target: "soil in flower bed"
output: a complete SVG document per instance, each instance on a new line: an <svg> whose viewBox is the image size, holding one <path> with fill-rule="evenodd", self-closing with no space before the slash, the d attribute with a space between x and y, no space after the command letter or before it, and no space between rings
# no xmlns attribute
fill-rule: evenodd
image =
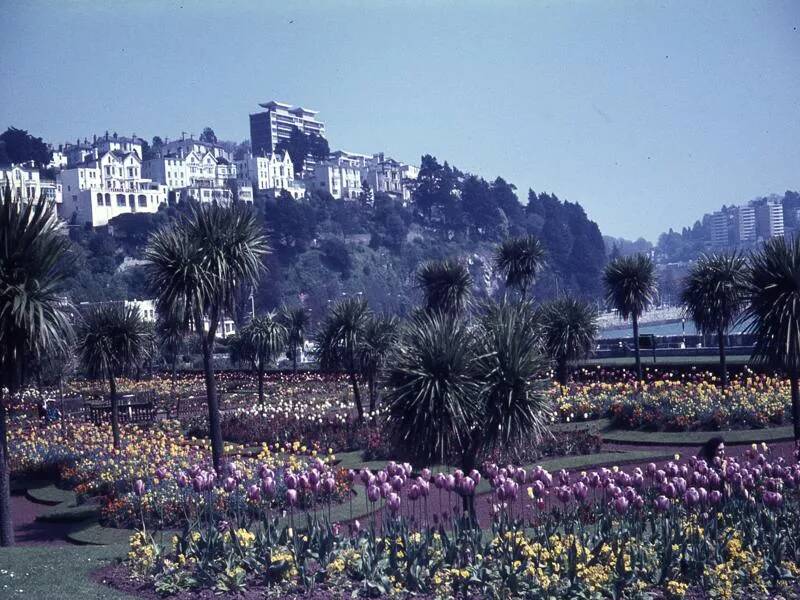
<svg viewBox="0 0 800 600"><path fill-rule="evenodd" d="M270 599L295 600L350 600L352 596L352 589L347 591L326 589L319 589L309 592L299 590L293 593L287 592L277 586L269 587L261 585L251 585L243 593L219 595L210 589L186 591L168 597L175 600L216 600L222 598L235 598L239 600L261 600ZM147 600L161 600L165 597L157 593L151 584L132 579L125 565L117 564L107 566L92 573L92 580L98 583L109 586L130 595ZM432 600L433 596L419 595L413 597L421 600ZM379 600L390 596L380 596Z"/></svg>

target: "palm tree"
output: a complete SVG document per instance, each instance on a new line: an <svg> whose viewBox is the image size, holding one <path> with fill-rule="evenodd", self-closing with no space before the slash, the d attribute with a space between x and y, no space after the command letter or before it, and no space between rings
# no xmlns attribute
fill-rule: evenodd
<svg viewBox="0 0 800 600"><path fill-rule="evenodd" d="M184 347L184 341L187 331L186 325L174 315L165 315L158 318L155 331L156 335L162 355L169 361L170 366L173 395L175 396L177 372L177 365L179 357Z"/></svg>
<svg viewBox="0 0 800 600"><path fill-rule="evenodd" d="M597 311L594 306L582 300L567 297L563 297L544 304L539 311L538 320L545 352L556 362L557 379L561 385L566 385L568 378L568 366L570 362L587 356L593 348L598 331Z"/></svg>
<svg viewBox="0 0 800 600"><path fill-rule="evenodd" d="M107 379L110 393L112 433L114 448L120 448L119 412L116 376L121 375L138 366L148 357L151 334L138 309L134 307L126 307L124 303L114 302L92 308L85 316L79 332L78 350L83 368L92 376L98 376Z"/></svg>
<svg viewBox="0 0 800 600"><path fill-rule="evenodd" d="M292 359L293 373L297 372L297 360L300 350L303 346L305 339L305 335L309 321L308 314L304 308L299 306L290 308L285 306L281 309L280 318L287 331L287 345Z"/></svg>
<svg viewBox="0 0 800 600"><path fill-rule="evenodd" d="M385 367L387 361L397 342L399 330L399 320L395 317L390 315L371 317L364 328L362 341L359 348L359 362L361 370L367 381L369 397L369 411L371 415L375 412L377 395L376 390L376 382Z"/></svg>
<svg viewBox="0 0 800 600"><path fill-rule="evenodd" d="M624 320L632 319L637 377L641 380L642 376L639 333L639 318L653 304L656 294L656 281L654 265L651 257L641 254L619 258L608 264L605 269L604 276L604 282L606 289L606 301L608 305L617 311Z"/></svg>
<svg viewBox="0 0 800 600"><path fill-rule="evenodd" d="M417 273L417 286L422 290L425 297L425 308L429 311L439 311L457 314L463 313L469 304L473 283L472 278L468 270L464 265L453 259L448 259L441 261L430 261L421 266Z"/></svg>
<svg viewBox="0 0 800 600"><path fill-rule="evenodd" d="M533 284L537 275L543 267L546 253L544 247L537 237L531 235L523 237L505 239L496 249L494 260L495 268L504 276L506 287L517 289L524 301L527 296L527 291Z"/></svg>
<svg viewBox="0 0 800 600"><path fill-rule="evenodd" d="M242 202L228 207L215 204L195 205L178 222L160 229L151 236L145 254L150 284L157 294L157 305L160 312L176 315L178 319L191 325L198 335L203 355L204 373L209 414L209 426L214 467L219 471L223 450L223 446L214 368L212 360L218 328L223 314L234 314L235 293L239 286L255 285L264 270L263 260L269 249L263 229L252 210Z"/></svg>
<svg viewBox="0 0 800 600"><path fill-rule="evenodd" d="M258 374L258 387L259 403L263 405L264 401L264 377L267 365L276 360L285 347L287 338L287 331L275 312L269 312L264 315L255 317L242 332L243 344L248 348Z"/></svg>
<svg viewBox="0 0 800 600"><path fill-rule="evenodd" d="M456 458L466 472L476 467L480 454L500 444L509 446L526 437L538 439L545 433L549 407L546 374L547 362L542 353L536 331L533 311L527 303L513 304L489 305L475 324L471 324L461 316L437 312L420 312L402 329L396 354L392 357L387 375L388 399L392 439L416 461L427 464ZM474 515L473 502L467 497L463 508Z"/></svg>
<svg viewBox="0 0 800 600"><path fill-rule="evenodd" d="M747 278L747 262L741 254L702 255L693 266L686 279L681 297L688 316L703 335L716 334L718 338L722 389L727 387L727 376L725 346L725 334L736 321L746 304Z"/></svg>
<svg viewBox="0 0 800 600"><path fill-rule="evenodd" d="M755 334L756 340L753 355L753 360L786 370L790 381L795 443L800 443L800 391L798 385L800 374L800 236L788 242L783 238L774 238L766 242L761 251L751 257L747 292L750 303L742 317L748 323L747 332Z"/></svg>
<svg viewBox="0 0 800 600"><path fill-rule="evenodd" d="M470 435L476 415L480 412L480 386L475 373L476 340L465 318L448 313L434 312L421 312L412 318L404 327L401 333L397 351L392 358L387 374L387 400L390 416L388 423L397 446L406 450L410 457L419 464L445 463L448 458L459 454L469 446Z"/></svg>
<svg viewBox="0 0 800 600"><path fill-rule="evenodd" d="M364 412L358 382L358 350L361 345L365 329L370 317L370 312L366 300L359 298L346 298L335 303L324 320L316 336L318 358L321 369L329 371L344 369L349 375L359 420L363 420Z"/></svg>
<svg viewBox="0 0 800 600"><path fill-rule="evenodd" d="M7 439L7 408L4 389L10 397L20 389L22 364L28 356L37 357L65 346L72 340L73 335L69 315L70 307L61 294L64 287L64 267L69 245L62 225L49 201L43 198L27 203L12 199L11 190L7 186L0 202L0 546L11 546L14 538L10 509L10 470Z"/></svg>

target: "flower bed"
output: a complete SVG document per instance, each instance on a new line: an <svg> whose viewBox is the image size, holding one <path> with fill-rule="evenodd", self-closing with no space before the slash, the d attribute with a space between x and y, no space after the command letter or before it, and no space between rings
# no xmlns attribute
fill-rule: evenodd
<svg viewBox="0 0 800 600"><path fill-rule="evenodd" d="M134 426L122 426L122 446L118 451L113 448L110 427L81 423L55 424L43 427L17 428L11 432L9 447L12 473L17 476L57 472L62 484L74 490L82 500L100 502L102 521L113 526L129 526L142 520L160 527L186 525L192 512L210 506L206 487L216 479L210 465L210 451L205 440L185 439L176 421L164 421L157 427L147 429ZM257 456L238 456L244 448L228 444L225 450L230 459L225 468L227 472L236 474L237 485L232 487L226 477L220 477L220 494L214 496L212 504L223 519L227 510L243 510L246 504L246 489L258 480L258 471L267 468L278 474L315 465L320 472L334 477L336 485L330 496L340 498L346 494L341 477L332 467L335 455L323 454L297 443L278 448L262 447ZM147 495L136 495L137 481L147 486ZM279 501L274 508L279 511L282 507Z"/></svg>
<svg viewBox="0 0 800 600"><path fill-rule="evenodd" d="M800 465L753 450L740 460L716 458L711 465L698 459L632 470L603 469L589 473L550 473L539 467L530 470L486 464L481 472L432 475L427 469L414 476L410 466L393 464L378 472L348 472L347 480L360 482L367 505L387 507L381 518L343 526L327 517L325 492L311 488L308 474L283 473L290 522L282 524L269 509L235 512L233 520L220 521L212 513L198 512L190 527L162 544L145 529L133 536L126 564L133 575L164 595L185 590L212 589L218 593L239 593L250 587L266 588L276 595L322 589L367 597L415 594L441 598L604 597L683 597L687 594L725 598L743 594L758 598L797 593L800 574ZM440 510L473 497L481 481L488 478L493 516L489 536L465 514L451 519ZM262 472L260 485L251 491L258 502L270 502L263 492L275 493L273 473ZM303 510L297 502L300 492L317 498Z"/></svg>
<svg viewBox="0 0 800 600"><path fill-rule="evenodd" d="M748 372L742 377L733 379L724 393L711 376L701 375L672 379L667 376L642 383L627 381L592 381L572 384L558 391L555 401L559 421L584 420L609 416L615 426L625 428L675 431L759 428L782 424L790 420L790 392L788 380Z"/></svg>

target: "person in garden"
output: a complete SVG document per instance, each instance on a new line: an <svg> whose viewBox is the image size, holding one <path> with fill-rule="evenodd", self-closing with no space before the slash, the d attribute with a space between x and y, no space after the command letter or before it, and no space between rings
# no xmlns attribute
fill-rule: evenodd
<svg viewBox="0 0 800 600"><path fill-rule="evenodd" d="M713 436L706 443L702 445L698 453L697 457L704 459L707 463L711 463L715 457L723 455L725 450L724 439L719 436Z"/></svg>

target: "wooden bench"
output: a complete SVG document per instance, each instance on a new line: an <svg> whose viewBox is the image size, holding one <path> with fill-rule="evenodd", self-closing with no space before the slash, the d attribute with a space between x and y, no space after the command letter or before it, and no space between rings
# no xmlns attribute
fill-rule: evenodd
<svg viewBox="0 0 800 600"><path fill-rule="evenodd" d="M157 421L157 408L154 401L152 391L134 394L123 395L119 396L119 423L127 423L148 424ZM97 425L110 422L112 409L110 401L103 399L99 401L87 401L84 405L85 420Z"/></svg>

